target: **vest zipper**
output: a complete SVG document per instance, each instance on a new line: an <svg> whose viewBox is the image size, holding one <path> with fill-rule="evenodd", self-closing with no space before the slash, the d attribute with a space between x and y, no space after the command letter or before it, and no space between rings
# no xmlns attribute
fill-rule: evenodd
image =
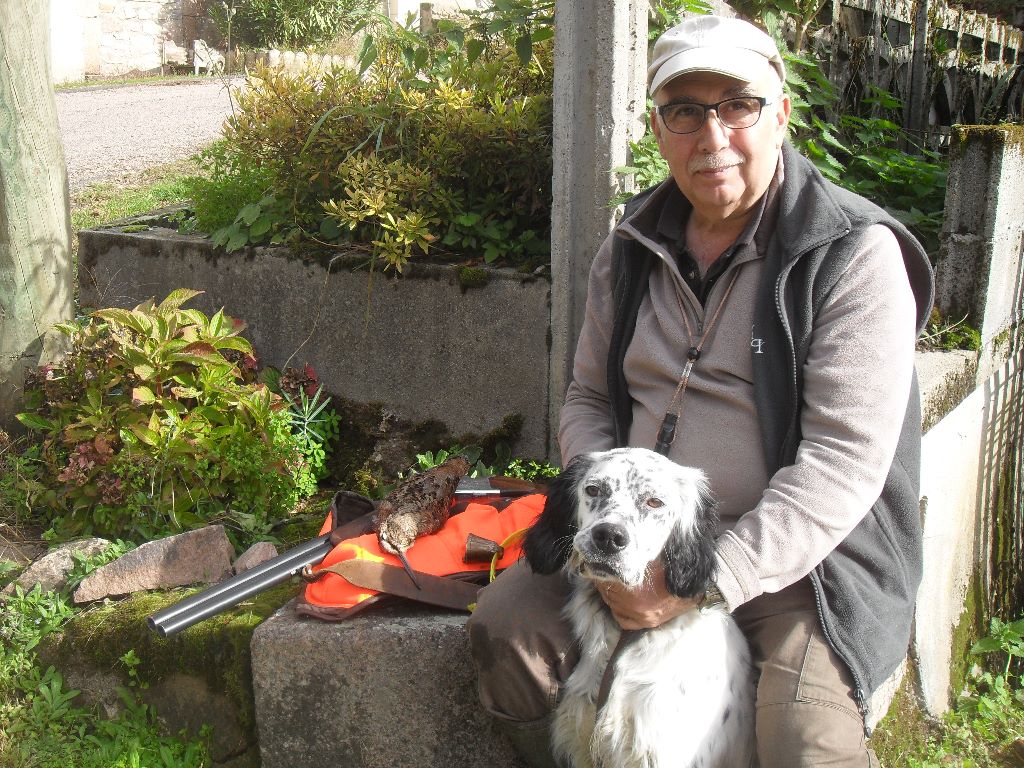
<svg viewBox="0 0 1024 768"><path fill-rule="evenodd" d="M867 725L867 716L868 712L867 697L860 677L843 652L838 648L831 635L823 610L819 579L814 571L809 574L814 594L819 623L828 645L844 664L850 673L854 683L854 696L864 724L865 737L870 736L871 730ZM790 260L789 266L783 269L779 276L775 290L776 309L784 330L789 347L792 379L791 398L792 413L796 415L799 403L797 395L798 377L794 343L787 315L784 310L782 298L784 291L784 285L793 266L800 257ZM787 455L793 435L792 426L787 433L783 447L783 456Z"/></svg>
<svg viewBox="0 0 1024 768"><path fill-rule="evenodd" d="M859 676L846 657L837 647L830 634L824 615L820 590L819 579L815 578L816 573L809 574L815 601L820 626L829 646L837 655L849 671L854 683L854 696L860 714L864 723L865 738L870 737L872 730L867 726L868 707L866 694Z"/></svg>

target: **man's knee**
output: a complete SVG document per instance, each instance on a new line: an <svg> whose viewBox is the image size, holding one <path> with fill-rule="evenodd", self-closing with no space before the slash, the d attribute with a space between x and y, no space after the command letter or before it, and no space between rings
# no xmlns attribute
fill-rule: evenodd
<svg viewBox="0 0 1024 768"><path fill-rule="evenodd" d="M541 720L551 712L557 700L558 691L575 661L574 642L561 614L565 591L564 577L537 577L522 563L518 563L481 592L476 609L467 623L471 650L477 670L481 704L492 714L506 721L529 722Z"/></svg>
<svg viewBox="0 0 1024 768"><path fill-rule="evenodd" d="M775 628L763 627L760 638L765 656L758 684L756 722L758 751L761 768L799 768L813 766L828 766L832 768L868 768L874 764L865 742L864 723L854 696L851 675L841 660L829 646L817 623L817 617L808 611L788 615Z"/></svg>
<svg viewBox="0 0 1024 768"><path fill-rule="evenodd" d="M756 721L757 749L761 768L864 768L875 765L864 740L863 722L859 716L823 703L792 702L761 705L757 708Z"/></svg>

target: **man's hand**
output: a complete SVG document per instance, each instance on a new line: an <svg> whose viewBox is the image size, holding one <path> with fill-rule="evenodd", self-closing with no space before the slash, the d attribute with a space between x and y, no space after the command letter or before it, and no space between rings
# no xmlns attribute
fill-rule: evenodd
<svg viewBox="0 0 1024 768"><path fill-rule="evenodd" d="M666 584L663 564L658 560L648 566L647 578L640 587L630 588L619 583L598 581L596 585L603 600L609 606L616 621L624 629L637 629L654 628L698 606L699 598L680 598L670 594Z"/></svg>

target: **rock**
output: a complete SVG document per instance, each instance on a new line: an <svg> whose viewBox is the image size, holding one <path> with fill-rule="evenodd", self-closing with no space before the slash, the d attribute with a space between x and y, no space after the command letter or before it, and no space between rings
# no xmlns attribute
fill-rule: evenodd
<svg viewBox="0 0 1024 768"><path fill-rule="evenodd" d="M123 595L143 590L164 589L196 583L212 583L231 575L231 560L233 549L226 536L223 526L215 525L143 544L117 560L94 571L85 578L73 595L74 603L83 603L111 596Z"/></svg>
<svg viewBox="0 0 1024 768"><path fill-rule="evenodd" d="M236 560L233 567L235 574L239 574L261 564L266 561L278 556L278 550L272 543L264 541L255 543L241 555Z"/></svg>
<svg viewBox="0 0 1024 768"><path fill-rule="evenodd" d="M67 578L74 565L73 553L81 553L88 558L101 553L111 544L108 540L100 538L89 538L65 543L35 561L16 579L3 589L2 594L13 594L15 585L20 584L27 592L39 583L43 591L58 591L67 585Z"/></svg>
<svg viewBox="0 0 1024 768"><path fill-rule="evenodd" d="M250 644L256 719L263 768L315 768L326 765L343 765L349 768L380 768L384 766L416 766L420 768L525 768L507 737L479 704L475 667L470 654L465 615L405 602L371 607L343 622L312 621L295 614L294 600L256 628Z"/></svg>
<svg viewBox="0 0 1024 768"><path fill-rule="evenodd" d="M26 540L17 530L5 525L0 525L0 561L7 561L15 563L19 567L24 568L46 553L46 547L39 543L34 536L31 540Z"/></svg>
<svg viewBox="0 0 1024 768"><path fill-rule="evenodd" d="M211 691L208 683L199 677L178 673L150 686L143 694L143 699L154 707L162 724L172 733L185 729L188 733L198 734L204 726L211 726L211 736L209 746L213 762L218 763L243 753L248 749L247 736L240 723L237 710L225 695Z"/></svg>

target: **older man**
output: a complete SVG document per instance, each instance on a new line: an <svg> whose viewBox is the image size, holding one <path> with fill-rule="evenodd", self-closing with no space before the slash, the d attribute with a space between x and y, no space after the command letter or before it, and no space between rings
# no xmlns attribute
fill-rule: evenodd
<svg viewBox="0 0 1024 768"><path fill-rule="evenodd" d="M720 518L715 586L698 598L670 594L656 567L650 584L638 590L615 589L604 601L622 628L651 628L700 604L723 603L750 640L758 670L756 743L761 767L876 765L864 737L868 698L905 657L921 563L918 494L920 418L913 364L914 342L931 308L932 276L925 253L905 228L878 207L825 181L785 140L790 110L783 62L771 37L741 20L700 16L669 30L657 41L648 75L653 129L672 178L636 196L592 264L585 321L561 418L559 439L564 463L583 452L628 445L649 447L708 473ZM543 747L547 718L577 657L560 612L567 590L563 577L539 577L520 564L485 590L469 626L483 702L535 765L551 764Z"/></svg>

